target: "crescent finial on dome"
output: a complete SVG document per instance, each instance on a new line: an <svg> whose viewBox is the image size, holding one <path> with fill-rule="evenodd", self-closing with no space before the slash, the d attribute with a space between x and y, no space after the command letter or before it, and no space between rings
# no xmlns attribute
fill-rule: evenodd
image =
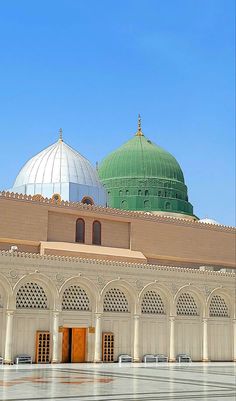
<svg viewBox="0 0 236 401"><path fill-rule="evenodd" d="M136 136L143 136L141 125L141 116L142 115L138 114L138 130L136 134Z"/></svg>
<svg viewBox="0 0 236 401"><path fill-rule="evenodd" d="M63 141L63 131L61 127L59 130L59 141Z"/></svg>

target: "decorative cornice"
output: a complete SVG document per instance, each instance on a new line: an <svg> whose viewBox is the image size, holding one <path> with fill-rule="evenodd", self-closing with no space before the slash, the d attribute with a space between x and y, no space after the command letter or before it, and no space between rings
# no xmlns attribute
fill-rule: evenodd
<svg viewBox="0 0 236 401"><path fill-rule="evenodd" d="M35 253L18 252L14 252L2 250L0 253L0 257L8 257L9 259L13 258L28 259L28 260L33 259L39 261L54 261L74 263L81 263L97 265L115 266L123 267L143 269L149 270L162 271L180 272L185 273L189 273L201 275L206 275L220 277L230 277L235 278L235 273L224 272L218 271L208 271L210 270L203 271L198 269L179 267L174 266L152 265L152 264L124 262L111 260L103 260L84 258L67 256L47 255L42 255Z"/></svg>
<svg viewBox="0 0 236 401"><path fill-rule="evenodd" d="M163 215L152 214L151 212L134 211L130 211L112 208L96 205L89 205L78 202L63 201L63 200L57 202L52 198L45 198L41 196L39 197L34 196L2 191L0 194L0 199L8 199L27 202L30 202L43 205L47 205L53 208L69 208L73 210L80 211L85 211L96 212L107 215L116 217L137 218L150 221L157 222L173 224L184 226L188 226L196 228L205 229L225 231L230 232L234 232L236 231L235 227L227 226L218 224L203 223L199 221L190 220L186 218L182 218L178 217Z"/></svg>

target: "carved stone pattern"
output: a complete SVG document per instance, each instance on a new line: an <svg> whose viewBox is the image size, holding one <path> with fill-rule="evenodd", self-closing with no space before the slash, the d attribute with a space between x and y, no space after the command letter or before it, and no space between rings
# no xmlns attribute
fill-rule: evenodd
<svg viewBox="0 0 236 401"><path fill-rule="evenodd" d="M129 312L128 303L127 299L125 295L121 290L116 288L111 288L105 295L103 305L103 310L106 312Z"/></svg>
<svg viewBox="0 0 236 401"><path fill-rule="evenodd" d="M209 313L210 317L229 317L229 310L224 298L219 295L214 295L211 300L210 304Z"/></svg>
<svg viewBox="0 0 236 401"><path fill-rule="evenodd" d="M177 315L196 316L198 315L198 310L197 305L192 295L188 293L182 293L179 297L177 303Z"/></svg>
<svg viewBox="0 0 236 401"><path fill-rule="evenodd" d="M86 291L79 286L77 285L72 285L65 290L63 294L62 305L62 309L65 310L72 310L89 311L90 309L90 301Z"/></svg>
<svg viewBox="0 0 236 401"><path fill-rule="evenodd" d="M142 313L159 314L165 314L164 305L164 304L161 297L156 291L150 290L146 292L142 301L141 309Z"/></svg>
<svg viewBox="0 0 236 401"><path fill-rule="evenodd" d="M47 309L48 307L47 297L44 290L40 285L36 283L28 282L18 289L18 291L16 297L16 308L24 308L43 309Z"/></svg>

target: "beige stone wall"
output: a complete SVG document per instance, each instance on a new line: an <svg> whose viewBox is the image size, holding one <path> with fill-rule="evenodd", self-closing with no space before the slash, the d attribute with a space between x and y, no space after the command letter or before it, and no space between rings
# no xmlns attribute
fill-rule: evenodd
<svg viewBox="0 0 236 401"><path fill-rule="evenodd" d="M171 218L149 216L145 215L100 208L89 208L78 205L56 206L49 203L44 203L0 197L0 244L10 244L17 240L25 246L19 250L32 252L32 246L38 246L40 241L75 242L75 227L76 219L80 217L85 220L86 226L85 243L89 245L92 241L92 225L94 220L99 220L102 225L102 246L135 250L142 252L152 263L174 264L181 265L186 264L207 265L227 267L235 267L235 230L221 226L215 226ZM6 245L1 245L2 249L6 249Z"/></svg>
<svg viewBox="0 0 236 401"><path fill-rule="evenodd" d="M235 264L235 233L231 232L227 232L220 229L210 227L197 223L193 223L194 227L186 225L154 222L137 220L132 222L131 229L131 249L140 251L154 262L155 258L158 260L180 261L193 263L232 266L232 268Z"/></svg>
<svg viewBox="0 0 236 401"><path fill-rule="evenodd" d="M0 238L19 239L34 241L47 240L48 213L47 208L36 203L20 202L18 200L4 199L0 199Z"/></svg>

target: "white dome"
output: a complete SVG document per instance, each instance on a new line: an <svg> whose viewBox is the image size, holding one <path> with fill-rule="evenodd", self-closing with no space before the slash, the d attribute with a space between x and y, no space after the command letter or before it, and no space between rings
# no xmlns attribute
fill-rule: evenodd
<svg viewBox="0 0 236 401"><path fill-rule="evenodd" d="M42 194L41 195L49 198L55 193L60 194L62 199L75 202L81 201L86 197L90 197L97 204L104 206L106 205L106 192L100 181L96 170L86 158L66 144L61 138L60 140L48 147L29 160L20 171L10 191L30 195Z"/></svg>
<svg viewBox="0 0 236 401"><path fill-rule="evenodd" d="M209 224L220 225L220 223L212 219L206 218L199 220L199 222Z"/></svg>
<svg viewBox="0 0 236 401"><path fill-rule="evenodd" d="M67 182L93 186L100 185L99 179L96 171L88 160L61 140L60 140L39 153L28 161L26 163L20 171L14 183L13 187L18 187L29 184L41 184L58 183Z"/></svg>

